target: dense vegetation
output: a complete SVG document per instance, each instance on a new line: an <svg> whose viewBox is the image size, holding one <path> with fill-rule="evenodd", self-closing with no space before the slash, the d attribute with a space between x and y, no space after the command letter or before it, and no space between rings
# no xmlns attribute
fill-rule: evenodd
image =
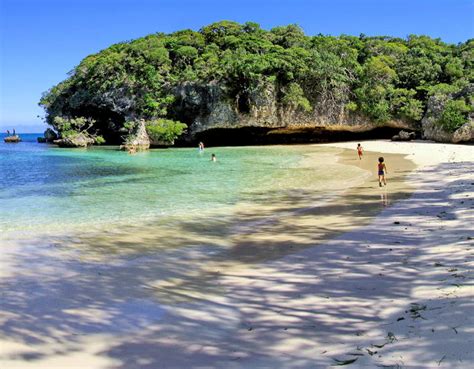
<svg viewBox="0 0 474 369"><path fill-rule="evenodd" d="M189 124L173 110L176 100L175 87L188 83L204 84L219 83L229 87L230 98L249 95L256 89L266 85L275 85L279 107L307 114L336 111L365 116L376 122L384 123L392 119L420 121L425 111L428 98L434 95L444 96L449 100L438 123L453 131L465 122L472 105L471 97L451 98L474 81L474 39L457 45L451 45L430 37L411 35L406 39L387 37L305 35L297 25L277 27L269 31L261 29L258 24L223 21L204 27L199 31L185 30L169 34L157 33L133 41L116 44L96 54L86 57L70 74L69 78L55 86L42 97L40 104L47 110L47 122L61 132L65 123L54 118L69 119L83 117L97 122L91 129L107 138L108 130L126 135L138 119L146 119L151 134L171 140L182 132L182 124L172 122L181 120Z"/></svg>

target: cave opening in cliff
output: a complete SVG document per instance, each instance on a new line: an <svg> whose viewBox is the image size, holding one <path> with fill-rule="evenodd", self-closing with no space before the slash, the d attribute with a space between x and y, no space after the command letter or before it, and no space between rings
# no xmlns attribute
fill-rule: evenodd
<svg viewBox="0 0 474 369"><path fill-rule="evenodd" d="M250 106L248 94L244 93L238 94L237 103L239 113L246 114L250 113Z"/></svg>
<svg viewBox="0 0 474 369"><path fill-rule="evenodd" d="M82 108L81 115L89 117L95 120L94 128L97 135L101 135L105 140L106 144L113 145L122 144L122 137L126 132L123 131L123 127L125 122L125 118L124 116L109 109L100 109L96 107L88 109Z"/></svg>
<svg viewBox="0 0 474 369"><path fill-rule="evenodd" d="M299 129L254 127L244 127L242 128L228 129L222 128L209 130L195 134L195 142L203 141L207 146L234 146L257 145L318 143L377 139L388 139L399 132L400 128L381 127L373 129L369 131L359 132L328 130L323 127Z"/></svg>

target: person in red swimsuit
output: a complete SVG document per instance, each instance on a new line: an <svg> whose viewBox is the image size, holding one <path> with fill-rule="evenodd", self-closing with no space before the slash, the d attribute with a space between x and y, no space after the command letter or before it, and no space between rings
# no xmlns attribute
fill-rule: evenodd
<svg viewBox="0 0 474 369"><path fill-rule="evenodd" d="M388 173L386 166L384 162L384 158L383 157L379 157L378 161L378 165L377 170L378 168L378 174L379 186L382 187L382 182L383 182L385 186L387 183L386 184L385 174Z"/></svg>
<svg viewBox="0 0 474 369"><path fill-rule="evenodd" d="M357 153L360 160L362 159L363 151L363 149L360 143L358 143L357 148Z"/></svg>

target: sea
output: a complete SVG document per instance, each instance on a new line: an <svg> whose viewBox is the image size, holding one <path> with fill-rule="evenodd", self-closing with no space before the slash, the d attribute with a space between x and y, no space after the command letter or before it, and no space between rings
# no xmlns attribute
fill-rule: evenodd
<svg viewBox="0 0 474 369"><path fill-rule="evenodd" d="M202 151L197 148L179 148L157 149L131 154L120 150L115 146L96 146L85 149L68 149L37 142L38 134L21 134L21 143L5 143L1 134L0 142L0 233L28 237L44 234L66 234L131 229L135 226L144 225L155 227L190 220L204 224L233 215L238 207L252 214L272 205L276 212L293 211L291 199L308 194L308 206L323 202L336 195L355 182L355 178L363 178L366 173L357 167L337 163L337 150L308 145L290 146L209 147ZM217 162L210 161L212 153L216 155Z"/></svg>

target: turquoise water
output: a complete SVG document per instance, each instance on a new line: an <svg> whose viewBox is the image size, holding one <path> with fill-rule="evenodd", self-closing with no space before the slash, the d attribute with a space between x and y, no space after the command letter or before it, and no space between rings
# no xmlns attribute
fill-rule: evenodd
<svg viewBox="0 0 474 369"><path fill-rule="evenodd" d="M0 148L0 232L47 232L109 228L119 224L137 224L147 220L162 220L168 217L202 217L226 213L239 204L277 203L280 195L287 195L293 191L320 191L322 199L327 194L345 186L344 182L357 175L357 168L336 164L334 153L312 146L226 147L207 149L202 154L193 148L176 148L143 152L131 155L114 147L107 147L83 149L63 149L50 145L35 143L36 135L22 135L24 141L17 144L6 144L1 137ZM215 163L210 161L210 154L214 152L219 160Z"/></svg>

